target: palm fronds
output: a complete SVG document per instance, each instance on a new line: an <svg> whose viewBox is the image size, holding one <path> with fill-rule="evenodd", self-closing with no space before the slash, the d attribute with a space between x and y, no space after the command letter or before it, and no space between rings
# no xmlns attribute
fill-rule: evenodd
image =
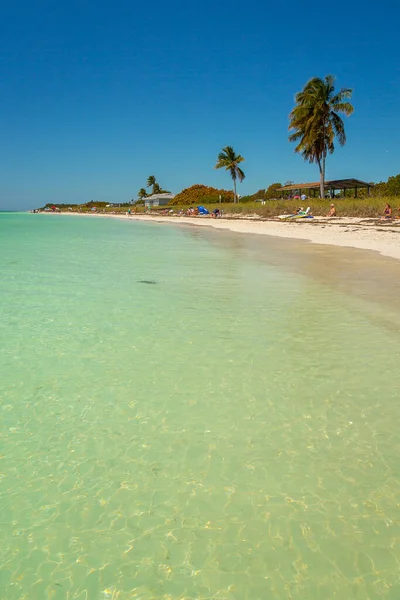
<svg viewBox="0 0 400 600"><path fill-rule="evenodd" d="M245 177L245 175L243 171L238 165L245 160L240 154L236 154L232 146L225 146L222 150L218 155L217 163L215 166L216 169L224 168L225 170L229 171L234 184L234 202L238 201L237 200L236 187L236 180L243 181Z"/></svg>
<svg viewBox="0 0 400 600"><path fill-rule="evenodd" d="M342 113L349 117L355 110L349 101L353 90L344 88L335 93L334 83L335 79L333 75L328 75L323 79L316 77L309 80L302 90L295 95L296 104L289 116L290 122L289 131L293 132L289 136L289 141L296 143L295 152L299 153L309 162L318 164L320 171L320 195L324 198L325 163L327 154L335 152L334 141L336 137L341 147L347 142L343 120L338 113Z"/></svg>

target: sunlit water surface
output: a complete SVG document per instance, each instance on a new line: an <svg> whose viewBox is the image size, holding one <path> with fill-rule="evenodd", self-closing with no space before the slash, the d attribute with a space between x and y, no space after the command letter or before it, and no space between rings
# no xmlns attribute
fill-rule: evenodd
<svg viewBox="0 0 400 600"><path fill-rule="evenodd" d="M368 263L377 271L399 268L374 255L334 249L321 251L319 247L265 239L262 248L253 248L250 239L220 232L204 233L195 229L103 219L31 215L0 215L0 371L1 375L0 502L0 597L4 600L198 599L237 600L400 599L399 502L400 465L399 392L400 321L384 302L374 302L373 294L349 293L333 265L358 258L365 274L357 287L368 286ZM343 281L352 279L343 268Z"/></svg>

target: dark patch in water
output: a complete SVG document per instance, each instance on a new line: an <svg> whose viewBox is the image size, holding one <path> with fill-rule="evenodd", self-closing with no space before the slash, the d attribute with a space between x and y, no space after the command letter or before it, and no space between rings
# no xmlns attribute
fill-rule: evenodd
<svg viewBox="0 0 400 600"><path fill-rule="evenodd" d="M140 283L152 285L156 285L157 283L157 281L151 280L139 280L138 283Z"/></svg>

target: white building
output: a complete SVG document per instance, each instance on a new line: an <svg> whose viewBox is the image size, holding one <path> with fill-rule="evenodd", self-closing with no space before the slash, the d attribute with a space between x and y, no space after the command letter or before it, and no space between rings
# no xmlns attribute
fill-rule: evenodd
<svg viewBox="0 0 400 600"><path fill-rule="evenodd" d="M154 194L145 198L145 206L148 208L167 205L175 196L174 194L168 193L160 193L158 194Z"/></svg>

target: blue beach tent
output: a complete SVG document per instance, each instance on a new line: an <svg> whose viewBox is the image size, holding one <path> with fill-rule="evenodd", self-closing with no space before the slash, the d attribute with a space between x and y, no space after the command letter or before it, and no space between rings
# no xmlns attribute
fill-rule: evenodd
<svg viewBox="0 0 400 600"><path fill-rule="evenodd" d="M201 206L196 207L198 208L198 213L204 215L210 214L208 210L205 207Z"/></svg>

